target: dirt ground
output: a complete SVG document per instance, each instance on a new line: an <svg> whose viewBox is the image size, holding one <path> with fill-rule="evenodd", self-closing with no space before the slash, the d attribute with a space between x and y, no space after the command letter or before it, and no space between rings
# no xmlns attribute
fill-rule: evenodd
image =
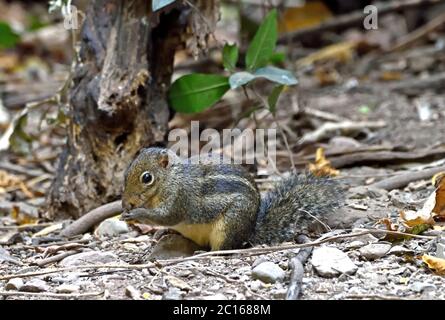
<svg viewBox="0 0 445 320"><path fill-rule="evenodd" d="M41 279L48 285L43 292L58 292L61 286L69 284L75 289L71 294L81 296L86 293L98 293L92 299L128 299L132 297L128 287L132 287L146 299L206 299L283 299L286 295L291 271L288 264L298 251L294 249L252 256L237 254L227 257L214 257L205 260L187 261L164 267L154 266L142 270L120 269L111 270L99 269L65 271L46 275L24 278L25 282L34 279ZM444 278L433 273L419 258L424 254L435 254L437 239L411 239L403 241L389 242L372 237L366 239L351 247L352 242L364 236L323 244L344 251L357 267L357 271L352 275L342 274L328 278L322 277L314 270L310 260L306 263L302 289L302 299L354 299L358 298L383 299L443 299ZM387 126L373 131L359 143L366 146L383 144L408 147L413 150L438 146L443 142L445 130L444 120L445 111L443 95L425 94L425 99L432 102L432 120L420 121L415 105L402 94L390 94L376 104L366 117L359 113L356 106L370 104L376 99L374 94L337 93L329 92L313 94L308 100L308 106L347 117L352 120L371 120L385 119ZM419 208L434 189L429 180L415 181L405 188L377 193L358 192L354 188L378 181L408 168L421 165L420 161L402 163L358 165L342 169L338 180L349 188L347 204L351 211L329 217L330 225L335 226L331 233L349 233L351 228L372 228L377 220L387 217L396 220L401 209L412 207ZM139 260L143 252L150 252L156 242L152 234L142 235L140 231L134 230L116 237L96 237L90 234L84 235L78 250L111 253L110 263L132 263ZM8 256L0 265L0 276L38 271L42 269L34 263L43 257L40 249L58 245L49 237L39 244L33 236L39 227L23 231L10 228L16 235L11 244L2 245L2 251L6 250ZM263 261L271 261L285 271L285 278L273 284L268 284L252 278L252 267ZM393 254L388 253L374 260L368 260L361 255L359 249L369 243L377 242L405 248L407 252ZM0 290L4 292L8 281L0 281ZM0 220L5 226L10 223L7 216ZM9 233L2 230L2 237ZM27 297L11 296L10 299ZM41 298L49 298L43 294Z"/></svg>
<svg viewBox="0 0 445 320"><path fill-rule="evenodd" d="M27 131L35 138L31 145L31 151L24 155L2 150L0 171L0 299L204 299L253 300L284 299L292 282L290 261L297 255L298 249L278 249L262 252L242 251L230 255L178 260L174 255L178 251L194 251L188 242L174 239L172 247L163 244L173 235L159 236L158 229L147 226L131 226L126 229L114 222L114 228L124 228L112 236L98 235L98 229L70 239L60 237L59 232L69 221L46 221L38 217L44 206L45 196L54 173L58 155L64 143L64 128L47 125L38 130L42 111L38 110L29 118ZM388 230L382 220L400 225L400 211L420 210L435 189L430 176L387 190L368 186L394 176L416 173L445 165L445 67L444 34L434 39L398 52L357 55L352 62L326 67L331 71L335 69L338 79L332 83L321 85L314 69L296 71L300 84L286 93L281 102L278 116L289 134L289 141L299 170L303 170L308 162L313 162L316 148L323 147L327 158L340 173L335 178L346 191L345 207L323 218L329 229L319 225L320 232L309 234L311 240L357 233L376 228ZM435 299L445 299L445 279L422 260L423 255L439 256L445 245L443 226L438 223L413 237L374 233L352 237L345 237L314 246L313 254L304 264L301 299ZM315 131L327 122L338 123L347 120L354 124L367 123L357 128L337 129L318 139L300 146L300 139ZM227 109L231 99L241 99L241 94L224 101L199 117L209 126L223 122L217 115ZM253 270L265 262L272 262L280 275L273 281L260 280ZM20 87L11 85L3 101L13 115L20 111L15 102L21 98ZM337 261L313 261L316 251L325 248L334 248L335 259L348 260L348 266L338 267ZM290 168L287 153L280 139L278 148L280 169ZM47 83L61 83L59 69L48 73ZM172 127L190 119L177 114L171 123ZM261 188L268 188L268 179L257 176ZM154 250L159 259L151 263L148 257ZM49 109L49 115L57 116L57 110ZM100 268L106 262L114 267ZM289 67L296 67L291 60Z"/></svg>

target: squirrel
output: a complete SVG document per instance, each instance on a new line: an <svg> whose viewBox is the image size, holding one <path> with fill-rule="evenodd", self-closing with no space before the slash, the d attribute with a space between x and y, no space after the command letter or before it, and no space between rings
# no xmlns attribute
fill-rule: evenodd
<svg viewBox="0 0 445 320"><path fill-rule="evenodd" d="M327 213L340 207L342 202L343 194L338 184L331 179L316 177L310 174L294 174L280 181L276 187L267 193L263 199L251 174L242 165L208 162L193 163L190 159L183 160L167 149L156 147L149 147L141 150L125 172L125 184L122 199L123 213L121 219L125 221L134 220L144 223L169 227L201 246L216 250L223 250L240 248L248 244L252 245L265 244L271 245L293 240L316 217Z"/></svg>

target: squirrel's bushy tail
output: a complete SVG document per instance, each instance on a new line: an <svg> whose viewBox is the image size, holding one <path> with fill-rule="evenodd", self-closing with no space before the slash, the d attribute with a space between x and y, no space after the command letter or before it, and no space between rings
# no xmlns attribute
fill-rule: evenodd
<svg viewBox="0 0 445 320"><path fill-rule="evenodd" d="M251 244L275 244L292 240L306 228L317 217L333 211L339 207L343 202L343 192L338 184L333 179L316 177L311 174L303 174L299 175L294 175L281 181L274 189L268 192L262 200L258 216L254 234L250 240Z"/></svg>

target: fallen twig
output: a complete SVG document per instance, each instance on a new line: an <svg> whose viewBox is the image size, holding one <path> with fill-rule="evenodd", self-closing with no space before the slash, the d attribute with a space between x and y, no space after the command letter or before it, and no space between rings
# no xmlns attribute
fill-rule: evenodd
<svg viewBox="0 0 445 320"><path fill-rule="evenodd" d="M396 51L404 49L413 44L427 35L440 27L445 24L445 13L442 13L424 25L410 33L401 38L395 45L387 51Z"/></svg>
<svg viewBox="0 0 445 320"><path fill-rule="evenodd" d="M384 163L397 162L406 162L416 160L421 160L429 158L440 158L445 156L445 148L438 148L433 150L430 149L410 152L385 151L371 152L367 152L348 154L342 156L334 157L330 157L329 160L334 168L340 168L354 164Z"/></svg>
<svg viewBox="0 0 445 320"><path fill-rule="evenodd" d="M27 224L16 226L0 226L0 231L16 230L19 231L32 230L40 228L42 228L42 229L49 226L54 225L54 223L42 223L38 224Z"/></svg>
<svg viewBox="0 0 445 320"><path fill-rule="evenodd" d="M61 235L65 237L71 237L76 235L81 234L87 231L95 225L102 221L115 215L122 211L121 199L101 206L92 210L71 224L61 232Z"/></svg>
<svg viewBox="0 0 445 320"><path fill-rule="evenodd" d="M99 292L77 293L61 293L39 292L31 292L9 291L0 291L0 296L34 296L57 298L74 298L76 299L81 298L98 296L103 294L105 292Z"/></svg>
<svg viewBox="0 0 445 320"><path fill-rule="evenodd" d="M70 250L72 251L63 252L59 254L52 256L48 258L42 259L36 262L36 264L40 267L46 266L46 265L54 263L60 261L65 258L67 257L78 253L82 251L79 250Z"/></svg>
<svg viewBox="0 0 445 320"><path fill-rule="evenodd" d="M345 118L328 112L311 108L305 107L307 108L304 108L303 112L305 115L317 118L328 121L337 122L347 121L348 119Z"/></svg>
<svg viewBox="0 0 445 320"><path fill-rule="evenodd" d="M409 172L388 178L370 185L370 187L373 187L388 190L388 191L399 188L404 187L411 182L421 180L428 179L440 172L445 171L445 166L441 166L439 167L425 170L417 172Z"/></svg>
<svg viewBox="0 0 445 320"><path fill-rule="evenodd" d="M389 300L412 300L416 298L412 297L403 297L392 295L372 294L349 294L351 295L347 295L343 298L352 299L370 299Z"/></svg>
<svg viewBox="0 0 445 320"><path fill-rule="evenodd" d="M356 132L360 130L367 129L375 129L385 127L386 123L383 121L373 121L353 122L348 120L346 121L336 123L330 122L325 123L316 130L312 132L306 134L299 140L298 145L304 145L317 142L323 139L330 137L338 131L345 133Z"/></svg>
<svg viewBox="0 0 445 320"><path fill-rule="evenodd" d="M304 265L307 260L313 251L313 247L303 248L298 252L296 256L289 261L289 268L292 270L290 280L289 286L286 297L286 300L297 300L301 292L302 281L304 274ZM302 243L308 243L310 239L305 236L300 238Z"/></svg>
<svg viewBox="0 0 445 320"><path fill-rule="evenodd" d="M77 266L63 268L44 270L32 272L22 273L23 274L18 273L4 276L0 276L0 280L8 280L14 278L24 278L37 276L55 273L70 271L74 271L84 269L98 269L102 268L115 269L123 268L121 269L143 269L155 267L155 263L146 263L148 264L130 265L124 265L108 264L110 265L102 264L97 264Z"/></svg>
<svg viewBox="0 0 445 320"><path fill-rule="evenodd" d="M279 43L283 44L301 39L301 38L317 34L324 31L329 31L343 29L358 24L362 23L365 17L364 9L350 13L336 16L329 20L320 24L295 31L286 33L278 39ZM413 8L423 5L434 5L442 2L444 0L405 0L403 1L392 1L388 3L382 3L384 2L373 4L376 6L379 17L389 13L406 9Z"/></svg>

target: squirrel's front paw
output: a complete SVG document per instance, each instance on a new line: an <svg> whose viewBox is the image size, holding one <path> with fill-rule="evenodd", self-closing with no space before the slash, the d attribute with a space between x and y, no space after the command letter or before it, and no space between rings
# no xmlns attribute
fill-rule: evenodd
<svg viewBox="0 0 445 320"><path fill-rule="evenodd" d="M144 222L142 221L146 220L147 214L147 210L143 208L138 208L128 211L124 211L121 215L121 219L119 220L126 221L135 220L140 222Z"/></svg>

